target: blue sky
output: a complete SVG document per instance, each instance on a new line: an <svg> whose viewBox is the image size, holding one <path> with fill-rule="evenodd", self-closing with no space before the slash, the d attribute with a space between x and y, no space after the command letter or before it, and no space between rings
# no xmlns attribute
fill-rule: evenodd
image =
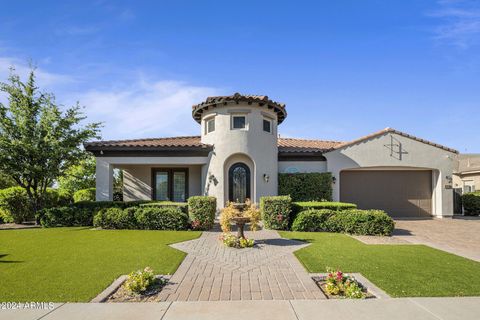
<svg viewBox="0 0 480 320"><path fill-rule="evenodd" d="M281 136L341 140L351 140L387 127L392 127L466 152L480 152L480 1L457 0L429 1L425 0L303 1L181 1L21 1L4 3L0 12L0 81L6 80L9 66L14 65L19 73L25 74L30 60L37 65L40 86L56 94L58 102L69 106L79 100L90 120L104 121L103 139L119 139L199 134L199 126L190 118L191 105L202 101L208 95L240 93L263 94L287 104L289 115L280 128Z"/></svg>

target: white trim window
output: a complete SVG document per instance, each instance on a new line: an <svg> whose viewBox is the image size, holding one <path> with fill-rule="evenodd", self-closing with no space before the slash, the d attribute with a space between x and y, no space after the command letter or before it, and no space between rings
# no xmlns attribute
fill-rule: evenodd
<svg viewBox="0 0 480 320"><path fill-rule="evenodd" d="M215 131L215 118L211 118L211 119L206 120L205 125L206 126L205 129L206 134L210 133L214 131Z"/></svg>
<svg viewBox="0 0 480 320"><path fill-rule="evenodd" d="M232 115L231 120L231 128L234 130L246 130L247 128L247 122L246 115Z"/></svg>
<svg viewBox="0 0 480 320"><path fill-rule="evenodd" d="M263 118L262 127L263 125L263 131L268 133L272 133L272 120L271 120L267 118Z"/></svg>

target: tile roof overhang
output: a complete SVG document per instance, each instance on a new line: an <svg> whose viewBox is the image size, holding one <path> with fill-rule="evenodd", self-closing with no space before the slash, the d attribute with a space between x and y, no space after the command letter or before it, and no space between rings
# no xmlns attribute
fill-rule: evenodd
<svg viewBox="0 0 480 320"><path fill-rule="evenodd" d="M351 146L356 144L388 133L392 133L429 145L457 154L459 153L457 150L423 139L417 137L403 132L392 128L387 127L387 128L371 134L352 141L341 143L335 146L333 150L341 149L346 147Z"/></svg>
<svg viewBox="0 0 480 320"><path fill-rule="evenodd" d="M285 119L287 115L286 107L285 104L271 100L268 96L260 95L244 95L237 93L229 96L215 96L209 97L203 102L199 104L192 106L192 118L199 123L201 122L202 114L207 110L226 105L233 102L233 103L246 102L250 104L254 103L258 103L259 106L267 108L274 111L277 114L278 124L282 123Z"/></svg>
<svg viewBox="0 0 480 320"><path fill-rule="evenodd" d="M121 140L99 141L84 143L85 149L93 153L97 156L125 156L129 155L142 156L167 156L206 155L213 150L213 146L201 143L201 136L190 136L186 137L153 138L149 139ZM330 141L287 138L278 138L279 157L283 160L293 160L296 158L301 157L307 160L319 160L323 159L323 153L327 151L332 150L334 146L342 142Z"/></svg>

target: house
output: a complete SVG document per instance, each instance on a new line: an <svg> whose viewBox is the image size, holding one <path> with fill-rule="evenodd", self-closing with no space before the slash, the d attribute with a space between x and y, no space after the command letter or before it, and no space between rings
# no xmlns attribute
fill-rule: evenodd
<svg viewBox="0 0 480 320"><path fill-rule="evenodd" d="M454 172L454 187L460 189L462 193L467 193L476 191L480 190L480 154L460 154L458 157L458 165Z"/></svg>
<svg viewBox="0 0 480 320"><path fill-rule="evenodd" d="M201 136L90 142L84 147L96 156L96 201L112 199L113 168L121 168L124 173L123 195L125 201L145 199L183 201L194 195L209 195L217 197L219 209L229 200L242 201L247 197L258 203L260 197L277 194L279 172L331 172L334 178L333 200L357 203L360 208L371 208L384 209L394 217L452 216L453 209L452 175L457 151L390 128L375 133L350 142L279 138L278 127L288 117L285 104L273 101L266 96L236 94L229 96L209 97L203 102L192 107L192 117L201 127Z"/></svg>

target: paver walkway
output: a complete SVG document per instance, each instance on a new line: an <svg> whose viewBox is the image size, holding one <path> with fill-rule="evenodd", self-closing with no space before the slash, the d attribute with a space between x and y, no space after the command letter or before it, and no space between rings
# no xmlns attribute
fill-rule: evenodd
<svg viewBox="0 0 480 320"><path fill-rule="evenodd" d="M252 248L238 249L225 247L219 239L221 232L204 232L199 239L173 244L173 248L189 253L160 294L161 301L203 301L236 300L284 300L307 299L324 299L325 297L296 258L292 252L309 245L303 242L281 238L276 231L263 230L255 232L247 232L246 237L256 239L256 245Z"/></svg>

